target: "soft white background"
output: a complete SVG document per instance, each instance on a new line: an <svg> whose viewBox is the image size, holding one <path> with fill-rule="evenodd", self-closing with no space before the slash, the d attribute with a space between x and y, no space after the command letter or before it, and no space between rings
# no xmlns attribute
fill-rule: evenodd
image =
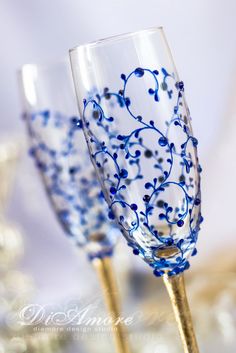
<svg viewBox="0 0 236 353"><path fill-rule="evenodd" d="M192 116L195 134L199 140L199 151L201 163L203 167L203 213L205 220L199 239L199 256L192 261L194 267L212 257L212 267L217 260L216 254L221 247L236 245L235 199L236 193L235 181L236 177L235 156L236 110L236 0L135 0L102 0L98 1L66 0L0 0L0 124L1 134L13 135L25 133L23 123L20 118L20 104L16 76L17 69L24 63L42 63L52 62L66 56L69 48L89 41L124 32L133 31L149 27L163 25L176 62L180 76L185 82L186 93ZM87 272L93 277L92 271L86 265L82 252L79 259L64 236L51 211L31 161L25 157L18 174L10 211L11 218L20 224L25 234L26 252L23 264L25 269L33 274L42 298L59 299L68 295L81 285ZM135 258L134 263L142 268L142 264ZM63 291L58 289L63 283Z"/></svg>

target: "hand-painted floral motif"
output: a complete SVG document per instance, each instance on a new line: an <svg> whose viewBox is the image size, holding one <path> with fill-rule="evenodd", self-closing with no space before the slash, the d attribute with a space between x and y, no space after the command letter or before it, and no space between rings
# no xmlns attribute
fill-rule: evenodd
<svg viewBox="0 0 236 353"><path fill-rule="evenodd" d="M192 134L189 112L184 97L184 84L163 68L159 70L146 68L137 68L128 75L121 74L122 87L115 92L106 87L101 94L95 91L91 93L84 99L83 126L93 163L98 173L105 197L109 205L109 217L118 221L121 230L134 253L141 256L148 264L154 268L154 274L161 277L166 271L170 275L178 274L189 267L188 257L197 253L195 246L202 219L200 208L201 201L200 192L200 176L201 168L198 162L197 151L198 140Z"/></svg>
<svg viewBox="0 0 236 353"><path fill-rule="evenodd" d="M107 216L107 205L105 201L93 167L90 161L82 131L82 121L76 117L69 118L57 112L46 110L33 113L29 116L25 114L26 119L31 141L30 155L34 158L36 165L40 171L45 185L47 193L59 220L68 236L79 246L84 247L87 252L90 259L110 255L116 242L119 232L109 220Z"/></svg>

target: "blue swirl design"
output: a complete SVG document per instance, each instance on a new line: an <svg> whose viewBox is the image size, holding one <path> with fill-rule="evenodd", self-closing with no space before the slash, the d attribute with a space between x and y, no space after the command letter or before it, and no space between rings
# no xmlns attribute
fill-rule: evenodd
<svg viewBox="0 0 236 353"><path fill-rule="evenodd" d="M93 163L97 171L105 197L109 205L109 219L117 220L120 228L134 254L139 255L153 268L155 276L162 276L166 271L170 276L175 275L189 268L189 257L196 254L196 243L202 219L200 208L201 201L200 190L200 176L201 168L198 162L197 151L198 140L193 136L190 123L190 116L184 97L184 83L175 79L175 75L169 73L164 67L160 71L139 67L132 71L128 76L121 74L123 86L118 92L112 92L106 87L101 94L96 92L88 93L88 97L84 99L83 120L83 127ZM156 119L148 119L147 116L155 112ZM130 98L141 89L142 93L136 97ZM143 108L144 114L139 113Z"/></svg>
<svg viewBox="0 0 236 353"><path fill-rule="evenodd" d="M31 147L29 152L35 161L36 166L39 170L46 188L47 193L58 218L66 233L76 245L84 248L91 260L95 257L112 256L113 249L120 231L110 222L107 216L107 205L105 201L93 167L90 161L82 130L82 121L75 116L70 118L60 113L47 110L26 114L24 114L31 140Z"/></svg>

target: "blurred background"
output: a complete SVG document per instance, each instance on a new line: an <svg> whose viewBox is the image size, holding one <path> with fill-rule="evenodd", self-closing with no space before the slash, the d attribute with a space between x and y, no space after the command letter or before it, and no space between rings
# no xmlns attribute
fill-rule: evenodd
<svg viewBox="0 0 236 353"><path fill-rule="evenodd" d="M236 166L234 157L236 126L236 93L235 89L236 73L236 4L234 0L197 0L148 0L144 1L124 0L102 0L98 1L66 0L20 0L0 0L0 118L1 142L9 141L18 142L20 155L7 213L8 219L17 225L23 235L24 254L17 268L33 278L34 288L31 301L39 303L61 303L71 298L76 299L79 295L86 298L97 285L94 272L87 263L84 253L77 251L69 244L50 207L37 173L32 162L28 157L25 139L25 128L21 118L21 105L17 83L17 71L24 63L52 63L67 56L69 49L77 45L116 34L162 25L168 40L181 78L185 83L186 96L193 120L194 133L199 140L199 151L200 161L203 168L202 181L202 200L204 221L198 243L198 256L191 260L193 274L201 276L201 285L212 286L227 279L226 287L236 282L227 276L235 271L236 228L234 202L236 191L234 184L236 176ZM139 259L128 253L121 259L141 284L150 269ZM209 330L203 323L208 308L212 302L214 294L207 292L202 294L202 317L198 312L205 330ZM119 267L121 253L117 252L115 260L121 283L125 271ZM236 316L232 317L223 316L223 320L234 331ZM211 339L209 351L221 352L220 344ZM233 352L233 342L223 344L225 352ZM161 343L158 352L162 353L171 352ZM152 282L148 297L158 290ZM190 295L192 301L197 290L193 283ZM209 283L204 281L204 273L210 274ZM220 282L213 270L223 276ZM222 332L222 342L229 341ZM235 312L235 305L226 303ZM213 292L217 293L223 289L217 287ZM127 289L128 293L132 294L134 289ZM123 238L119 246L123 248ZM172 333L168 332L166 336L171 337ZM63 352L70 352L66 347ZM135 280L130 276L129 281Z"/></svg>

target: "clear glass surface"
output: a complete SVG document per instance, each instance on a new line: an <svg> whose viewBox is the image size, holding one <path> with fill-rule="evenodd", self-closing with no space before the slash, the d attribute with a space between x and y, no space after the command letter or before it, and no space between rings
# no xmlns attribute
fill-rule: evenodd
<svg viewBox="0 0 236 353"><path fill-rule="evenodd" d="M90 160L82 128L82 122L78 117L75 96L69 63L62 62L49 66L25 65L20 72L20 82L24 112L24 117L30 138L31 147L30 152L41 175L49 198L58 218L66 233L77 246L84 247L90 258L99 257L111 254L119 233L114 223L109 222L107 215L107 205L105 201L93 167Z"/></svg>
<svg viewBox="0 0 236 353"><path fill-rule="evenodd" d="M190 115L184 96L184 84L179 78L166 40L162 28L153 28L147 30L119 36L80 46L70 51L70 57L79 108L83 123L83 127L91 158L100 180L103 191L110 208L109 216L111 220L116 219L124 236L135 254L141 256L154 270L155 275L160 276L167 272L172 276L189 268L189 256L196 254L196 243L200 224L202 220L200 209L200 168L197 155L197 140L193 135Z"/></svg>

